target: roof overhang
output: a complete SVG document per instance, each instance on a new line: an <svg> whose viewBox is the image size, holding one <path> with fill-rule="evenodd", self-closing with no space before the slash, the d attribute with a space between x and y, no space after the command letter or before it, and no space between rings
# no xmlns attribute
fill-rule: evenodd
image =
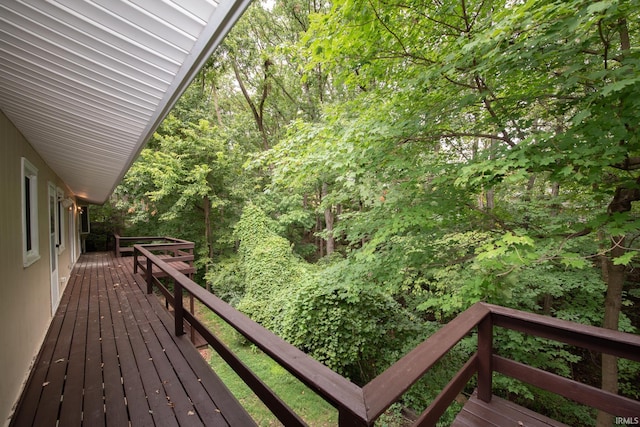
<svg viewBox="0 0 640 427"><path fill-rule="evenodd" d="M53 170L77 196L89 202L100 204L107 200L155 130L201 68L252 0L222 0L218 3L210 0L0 0L0 108Z"/></svg>

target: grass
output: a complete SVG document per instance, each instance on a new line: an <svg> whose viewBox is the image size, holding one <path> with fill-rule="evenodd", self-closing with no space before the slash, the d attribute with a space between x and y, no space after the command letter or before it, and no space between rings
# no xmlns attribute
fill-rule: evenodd
<svg viewBox="0 0 640 427"><path fill-rule="evenodd" d="M254 346L250 345L230 326L216 315L200 305L196 309L198 316L217 337L221 340L265 383L311 427L337 426L337 410L317 395L269 357ZM278 426L282 425L272 413L214 350L210 350L209 364L254 419L261 426Z"/></svg>

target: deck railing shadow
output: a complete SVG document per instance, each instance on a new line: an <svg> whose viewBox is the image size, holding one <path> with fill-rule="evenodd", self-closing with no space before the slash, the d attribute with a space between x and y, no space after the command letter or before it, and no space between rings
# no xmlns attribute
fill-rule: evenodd
<svg viewBox="0 0 640 427"><path fill-rule="evenodd" d="M133 256L142 255L146 258L145 273L148 294L158 286L175 310L175 335L183 335L184 320L194 327L254 392L283 424L289 426L305 426L305 422L265 384L223 343L210 330L182 305L184 292L194 297L338 410L340 426L371 426L380 415L395 402L462 339L475 332L477 336L477 350L412 425L416 426L433 426L447 409L473 376L477 375L477 391L479 399L484 402L491 402L493 373L497 372L555 393L585 405L622 417L636 417L640 412L640 402L501 357L493 351L494 328L504 328L631 360L640 362L640 336L588 326L484 303L476 303L363 387L354 384L255 322L194 282L153 252L145 245L135 244ZM173 281L173 293L169 291L157 277L157 272Z"/></svg>

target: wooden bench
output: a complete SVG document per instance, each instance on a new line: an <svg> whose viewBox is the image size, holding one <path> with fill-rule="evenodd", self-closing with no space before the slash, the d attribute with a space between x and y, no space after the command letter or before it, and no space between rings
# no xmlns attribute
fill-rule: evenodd
<svg viewBox="0 0 640 427"><path fill-rule="evenodd" d="M451 427L487 427L491 426L502 427L512 426L517 427L569 427L561 423L504 399L494 396L489 403L483 401L478 398L475 390L473 394L466 403L452 424Z"/></svg>

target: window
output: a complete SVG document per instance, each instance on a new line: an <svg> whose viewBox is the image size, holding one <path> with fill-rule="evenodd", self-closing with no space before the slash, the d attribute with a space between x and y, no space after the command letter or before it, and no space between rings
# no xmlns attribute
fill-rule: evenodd
<svg viewBox="0 0 640 427"><path fill-rule="evenodd" d="M38 210L37 205L38 193L37 195L38 187L37 178L38 170L26 159L22 157L22 213L23 247L23 264L25 268L37 261L40 257L39 251L38 230Z"/></svg>

